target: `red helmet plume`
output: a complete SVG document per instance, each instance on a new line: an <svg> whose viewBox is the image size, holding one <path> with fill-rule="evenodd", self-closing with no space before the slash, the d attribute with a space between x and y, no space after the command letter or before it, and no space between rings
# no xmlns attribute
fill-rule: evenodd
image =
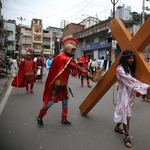
<svg viewBox="0 0 150 150"><path fill-rule="evenodd" d="M32 49L29 49L26 51L32 53Z"/></svg>
<svg viewBox="0 0 150 150"><path fill-rule="evenodd" d="M76 39L71 37L66 39L62 42L62 46L65 46L65 44L68 44L71 43L69 44L74 43L76 45L80 42Z"/></svg>

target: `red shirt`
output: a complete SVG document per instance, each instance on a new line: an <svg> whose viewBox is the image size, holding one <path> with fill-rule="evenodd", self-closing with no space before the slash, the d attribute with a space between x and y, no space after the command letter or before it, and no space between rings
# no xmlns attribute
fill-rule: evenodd
<svg viewBox="0 0 150 150"><path fill-rule="evenodd" d="M77 62L79 66L85 69L86 70L88 70L88 65L89 57L86 56L86 58L83 54L83 56L79 58ZM88 76L83 73L81 73L81 76Z"/></svg>
<svg viewBox="0 0 150 150"><path fill-rule="evenodd" d="M36 74L37 70L36 72L35 62L32 60L25 60L19 65L23 65L23 69L24 73L34 73L35 72Z"/></svg>

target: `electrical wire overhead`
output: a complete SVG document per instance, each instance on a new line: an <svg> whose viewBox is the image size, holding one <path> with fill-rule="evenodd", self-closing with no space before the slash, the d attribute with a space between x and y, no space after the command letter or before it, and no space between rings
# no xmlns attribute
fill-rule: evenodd
<svg viewBox="0 0 150 150"><path fill-rule="evenodd" d="M88 0L86 0L86 2L85 1L81 2L78 4L68 9L53 15L45 17L43 19L55 16L61 14L70 10L78 6L82 5L82 3L86 3Z"/></svg>

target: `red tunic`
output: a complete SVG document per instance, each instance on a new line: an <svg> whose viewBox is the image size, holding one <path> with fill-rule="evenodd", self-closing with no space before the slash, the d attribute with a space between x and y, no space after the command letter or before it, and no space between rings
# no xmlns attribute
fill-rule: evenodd
<svg viewBox="0 0 150 150"><path fill-rule="evenodd" d="M32 60L24 60L21 64L20 62L20 66L23 66L24 74L25 76L26 74L27 73L31 74L35 72L36 74L36 69L35 62Z"/></svg>
<svg viewBox="0 0 150 150"><path fill-rule="evenodd" d="M51 66L45 85L45 89L43 95L44 106L46 106L49 100L57 102L62 100L66 100L67 89L67 83L69 78L69 72L70 68L75 69L76 69L77 65L72 61L72 58L71 58L64 53L62 54L60 54L55 57L51 65ZM61 82L62 84L62 82L66 83L66 85L60 86L62 85L57 84L56 86L56 81ZM61 98L59 96L60 94Z"/></svg>
<svg viewBox="0 0 150 150"><path fill-rule="evenodd" d="M18 75L18 79L17 76L16 76L12 82L12 86L17 87L23 88L26 84L33 84L34 82L34 73L38 72L36 71L35 62L32 60L24 60L24 61L20 63L20 67ZM18 85L17 83L18 80Z"/></svg>
<svg viewBox="0 0 150 150"><path fill-rule="evenodd" d="M21 64L20 62L20 67L23 66L24 76L25 77L24 82L25 86L27 84L33 84L34 82L34 73L37 73L36 68L35 62L32 60L24 60Z"/></svg>
<svg viewBox="0 0 150 150"><path fill-rule="evenodd" d="M89 57L86 56L86 58L84 55L80 57L77 62L78 65L86 70L88 70L88 65ZM82 73L81 72L81 76L88 76L86 74Z"/></svg>

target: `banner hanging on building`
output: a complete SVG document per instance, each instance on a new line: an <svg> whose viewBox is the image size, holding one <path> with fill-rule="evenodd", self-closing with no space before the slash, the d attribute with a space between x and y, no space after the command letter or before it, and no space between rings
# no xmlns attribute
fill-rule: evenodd
<svg viewBox="0 0 150 150"><path fill-rule="evenodd" d="M26 54L26 50L21 50L21 54Z"/></svg>
<svg viewBox="0 0 150 150"><path fill-rule="evenodd" d="M116 49L116 40L112 40L112 49Z"/></svg>

